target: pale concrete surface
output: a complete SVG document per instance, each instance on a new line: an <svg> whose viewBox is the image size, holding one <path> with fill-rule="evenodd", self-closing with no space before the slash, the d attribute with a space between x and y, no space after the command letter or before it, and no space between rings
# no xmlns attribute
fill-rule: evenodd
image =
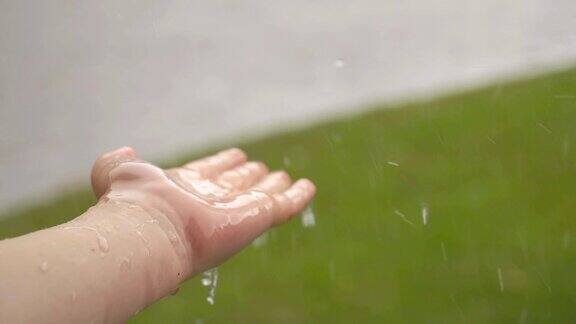
<svg viewBox="0 0 576 324"><path fill-rule="evenodd" d="M432 0L391 1L371 0L342 1L306 0L276 1L181 1L115 1L0 0L0 214L11 206L47 197L77 183L87 183L91 162L99 153L121 145L133 145L147 157L154 158L199 148L213 141L234 142L235 137L260 135L298 123L307 123L354 111L365 103L402 100L480 84L507 75L560 67L572 63L576 57L576 2L572 0L490 0L478 1Z"/></svg>

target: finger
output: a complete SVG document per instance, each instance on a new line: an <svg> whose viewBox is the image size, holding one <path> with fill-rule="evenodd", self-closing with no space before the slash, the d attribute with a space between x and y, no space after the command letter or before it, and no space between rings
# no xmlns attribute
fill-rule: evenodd
<svg viewBox="0 0 576 324"><path fill-rule="evenodd" d="M289 188L282 192L274 194L269 194L259 191L249 191L238 196L232 200L217 204L213 216L208 218L211 223L210 228L219 228L218 235L213 236L209 245L211 250L205 262L200 262L200 268L210 268L222 262L241 249L274 225L281 224L300 211L308 204L315 194L315 186L308 180L300 180Z"/></svg>
<svg viewBox="0 0 576 324"><path fill-rule="evenodd" d="M292 182L290 176L284 171L277 171L267 175L252 188L256 191L261 191L270 194L279 193L289 188Z"/></svg>
<svg viewBox="0 0 576 324"><path fill-rule="evenodd" d="M265 176L268 172L267 166L261 162L248 162L231 170L229 170L224 172L217 178L216 183L225 188L237 190L243 190L249 188Z"/></svg>
<svg viewBox="0 0 576 324"><path fill-rule="evenodd" d="M97 198L99 198L109 189L110 183L109 172L122 162L137 160L138 158L136 151L130 147L123 147L104 154L96 160L93 166L91 174L91 181L93 190Z"/></svg>
<svg viewBox="0 0 576 324"><path fill-rule="evenodd" d="M237 148L233 148L219 152L214 155L194 161L184 165L184 168L190 169L199 173L201 177L211 178L215 177L219 174L227 170L242 164L246 162L247 158L246 154L241 150Z"/></svg>
<svg viewBox="0 0 576 324"><path fill-rule="evenodd" d="M315 195L316 191L315 185L309 179L300 179L284 192L275 194L273 196L277 204L278 210L274 216L274 225L282 224L292 217L300 212L308 205Z"/></svg>

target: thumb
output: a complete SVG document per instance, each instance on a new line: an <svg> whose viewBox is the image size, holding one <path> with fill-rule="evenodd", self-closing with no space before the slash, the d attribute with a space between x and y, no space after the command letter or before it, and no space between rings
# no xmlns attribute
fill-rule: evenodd
<svg viewBox="0 0 576 324"><path fill-rule="evenodd" d="M132 161L138 159L136 151L132 148L126 146L104 154L99 157L94 163L91 174L91 180L93 191L98 199L109 189L110 183L109 172L122 162Z"/></svg>

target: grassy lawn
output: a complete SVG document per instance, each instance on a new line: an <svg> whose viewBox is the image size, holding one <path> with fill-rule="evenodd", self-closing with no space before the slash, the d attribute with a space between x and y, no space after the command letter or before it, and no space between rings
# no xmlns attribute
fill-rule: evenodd
<svg viewBox="0 0 576 324"><path fill-rule="evenodd" d="M426 323L467 322L572 322L576 315L576 69L527 81L500 85L425 103L412 104L396 109L375 109L361 115L248 143L228 143L241 146L254 158L266 161L274 168L287 168L293 175L310 177L318 184L319 192L313 206L317 226L304 228L298 219L269 233L265 246L250 247L221 267L215 305L211 306L205 301L209 290L196 279L188 281L176 295L167 298L136 316L134 323L235 323L389 322ZM79 190L43 206L27 210L12 218L0 221L0 238L12 236L62 222L86 209L94 201L88 190ZM165 164L179 163L206 152L197 152ZM423 208L428 212L427 225L422 220Z"/></svg>

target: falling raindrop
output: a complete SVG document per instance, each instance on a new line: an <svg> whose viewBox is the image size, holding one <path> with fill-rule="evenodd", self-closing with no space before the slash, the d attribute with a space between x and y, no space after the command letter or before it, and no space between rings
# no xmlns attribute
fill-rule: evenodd
<svg viewBox="0 0 576 324"><path fill-rule="evenodd" d="M312 206L309 206L303 211L301 220L302 222L303 227L313 227L316 225L315 216L315 215L311 207Z"/></svg>
<svg viewBox="0 0 576 324"><path fill-rule="evenodd" d="M414 223L407 219L407 218L403 213L398 210L394 210L394 214L395 214L400 217L403 221L410 225L410 226L415 227Z"/></svg>
<svg viewBox="0 0 576 324"><path fill-rule="evenodd" d="M212 305L215 303L215 297L216 289L218 281L218 269L214 268L203 273L203 277L201 280L202 285L209 288L208 295L206 299L209 304Z"/></svg>
<svg viewBox="0 0 576 324"><path fill-rule="evenodd" d="M202 278L201 281L202 285L205 286L209 286L212 282L209 272L205 272L203 275L207 277Z"/></svg>
<svg viewBox="0 0 576 324"><path fill-rule="evenodd" d="M445 261L449 260L448 259L448 258L444 242L441 242L441 247L443 259Z"/></svg>
<svg viewBox="0 0 576 324"><path fill-rule="evenodd" d="M504 283L503 278L502 271L500 267L498 267L497 271L499 286L500 291L503 292L504 292Z"/></svg>
<svg viewBox="0 0 576 324"><path fill-rule="evenodd" d="M333 62L335 68L341 68L345 67L346 63L346 61L345 63L342 59L338 59L334 61L334 64Z"/></svg>
<svg viewBox="0 0 576 324"><path fill-rule="evenodd" d="M541 122L537 124L539 125L539 126L548 133L551 134L552 134L552 130L542 123Z"/></svg>
<svg viewBox="0 0 576 324"><path fill-rule="evenodd" d="M264 246L267 243L268 239L268 232L265 232L254 240L252 243L253 246L257 248Z"/></svg>
<svg viewBox="0 0 576 324"><path fill-rule="evenodd" d="M423 205L422 210L422 217L423 225L427 225L428 223L428 207L425 205Z"/></svg>
<svg viewBox="0 0 576 324"><path fill-rule="evenodd" d="M214 302L214 297L210 295L207 297L208 304L209 303L211 305L213 305L215 301Z"/></svg>

